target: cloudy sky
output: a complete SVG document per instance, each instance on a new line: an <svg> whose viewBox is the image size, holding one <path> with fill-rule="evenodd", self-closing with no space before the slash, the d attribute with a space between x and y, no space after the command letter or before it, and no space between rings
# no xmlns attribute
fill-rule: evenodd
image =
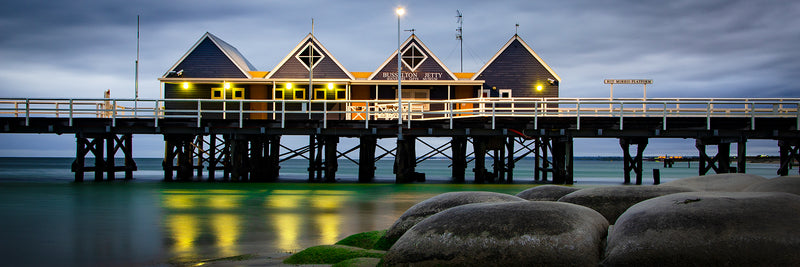
<svg viewBox="0 0 800 267"><path fill-rule="evenodd" d="M224 1L148 0L126 1L89 0L29 0L25 1L2 1L0 7L0 97L99 98L105 89L111 89L112 97L130 98L134 97L134 70L136 55L136 16L140 15L140 62L139 89L141 98L158 98L160 77L206 32L210 32L236 47L259 70L270 71L311 29L311 19L315 19L315 35L349 71L374 71L397 47L397 19L393 9L403 5L407 11L401 22L403 29L415 29L418 36L453 72L460 69L458 43L456 39L456 9L464 13L464 72L476 72L515 32L518 23L518 34L561 76L561 97L607 97L609 92L603 78L649 78L655 81L648 89L648 97L800 97L800 87L795 80L800 71L800 1L780 0L756 1L749 0L601 1L305 1L264 1L240 0ZM37 155L74 156L74 141L72 136L22 135L1 135L0 156ZM692 140L679 141L652 141L645 154L695 154ZM581 141L577 155L621 155L616 140ZM161 156L163 149L159 136L136 136L136 156ZM774 141L761 141L748 147L748 153L778 154ZM639 86L618 86L613 94L618 97L641 97ZM24 142L32 142L42 147L30 147Z"/></svg>

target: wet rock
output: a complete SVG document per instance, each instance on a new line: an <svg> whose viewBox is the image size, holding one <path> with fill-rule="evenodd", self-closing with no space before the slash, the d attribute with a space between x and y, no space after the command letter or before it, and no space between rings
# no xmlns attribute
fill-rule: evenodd
<svg viewBox="0 0 800 267"><path fill-rule="evenodd" d="M633 206L620 216L609 235L604 266L792 266L800 262L800 217L800 196L784 193L742 192L691 192L668 195L648 200Z"/></svg>
<svg viewBox="0 0 800 267"><path fill-rule="evenodd" d="M670 194L692 191L688 189L679 187L659 186L613 186L611 187L601 187L582 189L566 195L558 200L560 202L566 202L585 206L594 209L603 215L612 225L623 212L633 205L642 201L652 198Z"/></svg>
<svg viewBox="0 0 800 267"><path fill-rule="evenodd" d="M694 191L706 191L729 192L737 192L742 190L753 184L765 181L767 179L761 176L749 174L737 173L728 173L726 174L719 174L699 176L680 179L669 182L659 185L660 186L670 186L683 187L691 189Z"/></svg>
<svg viewBox="0 0 800 267"><path fill-rule="evenodd" d="M544 266L559 265L582 266L596 266L600 259L603 242L607 233L608 223L602 215L591 209L573 204L547 201L525 201L521 202L470 204L452 208L436 214L420 222L405 233L387 253L382 260L389 266Z"/></svg>
<svg viewBox="0 0 800 267"><path fill-rule="evenodd" d="M429 216L450 208L462 205L474 203L508 202L515 201L525 201L524 199L514 196L506 194L492 192L474 191L465 191L463 192L451 192L438 195L423 201L413 206L406 211L401 216L388 230L382 243L387 244L390 246L409 229L416 224ZM388 247L380 247L377 249L388 249Z"/></svg>
<svg viewBox="0 0 800 267"><path fill-rule="evenodd" d="M748 192L783 192L795 194L800 196L800 176L784 176L768 179L765 181L753 184L741 191Z"/></svg>
<svg viewBox="0 0 800 267"><path fill-rule="evenodd" d="M533 201L556 201L563 196L581 189L572 187L555 185L541 185L522 191L515 196L528 200Z"/></svg>

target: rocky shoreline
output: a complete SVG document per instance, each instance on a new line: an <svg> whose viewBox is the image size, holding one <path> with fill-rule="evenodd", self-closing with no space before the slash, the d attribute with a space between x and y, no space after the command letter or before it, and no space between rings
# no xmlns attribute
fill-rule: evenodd
<svg viewBox="0 0 800 267"><path fill-rule="evenodd" d="M373 236L370 242L360 242L359 252L351 253L356 260L339 258L334 262L299 262L289 260L305 251L290 256L284 264L332 264L338 266L496 266L568 265L573 266L685 266L689 265L778 266L794 265L800 262L800 188L800 176L769 178L745 174L719 174L686 178L656 186L616 186L581 189L551 185L533 187L514 196L496 193L474 191L445 193L421 202L407 210L386 232ZM360 257L366 253L373 256Z"/></svg>

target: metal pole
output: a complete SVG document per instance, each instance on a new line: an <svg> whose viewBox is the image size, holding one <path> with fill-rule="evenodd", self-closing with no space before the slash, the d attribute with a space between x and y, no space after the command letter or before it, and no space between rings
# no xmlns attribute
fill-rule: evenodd
<svg viewBox="0 0 800 267"><path fill-rule="evenodd" d="M137 117L138 103L139 96L138 92L138 88L139 60L139 15L137 15L137 42L136 51L135 72L135 92L134 111L134 115L135 119Z"/></svg>
<svg viewBox="0 0 800 267"><path fill-rule="evenodd" d="M398 100L398 140L402 140L402 84L401 79L402 81L401 64L401 37L400 22L401 16L404 11L402 9L398 9L397 13L398 17L398 45L397 54L398 78L397 76L398 82L398 88L397 92Z"/></svg>

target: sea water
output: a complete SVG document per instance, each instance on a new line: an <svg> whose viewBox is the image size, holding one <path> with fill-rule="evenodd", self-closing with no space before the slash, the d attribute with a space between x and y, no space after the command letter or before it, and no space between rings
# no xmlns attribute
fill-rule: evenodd
<svg viewBox="0 0 800 267"><path fill-rule="evenodd" d="M340 161L337 177L341 182L333 184L302 183L309 175L305 172L308 162L304 160L290 160L281 164L281 183L164 183L160 159L137 159L138 170L133 181L93 182L93 174L87 173L85 183L74 183L70 167L72 159L58 158L0 158L0 253L4 266L120 266L165 265L248 254L267 255L278 252L294 252L310 246L333 243L351 234L388 228L406 209L423 200L443 192L477 190L515 194L532 186L533 160L522 160L516 164L514 185L470 184L448 184L450 173L449 160L432 160L421 163L417 170L425 173L431 183L398 185L393 183L392 161L382 160L377 163L376 180L389 183L356 184L358 167L350 161ZM575 160L576 187L622 184L622 162L609 160ZM650 169L661 168L662 182L677 178L697 175L696 162L689 168L685 162L666 169L658 162L645 162L645 184L652 183ZM748 172L772 178L777 164L748 164ZM471 163L466 172L469 178L472 167Z"/></svg>

